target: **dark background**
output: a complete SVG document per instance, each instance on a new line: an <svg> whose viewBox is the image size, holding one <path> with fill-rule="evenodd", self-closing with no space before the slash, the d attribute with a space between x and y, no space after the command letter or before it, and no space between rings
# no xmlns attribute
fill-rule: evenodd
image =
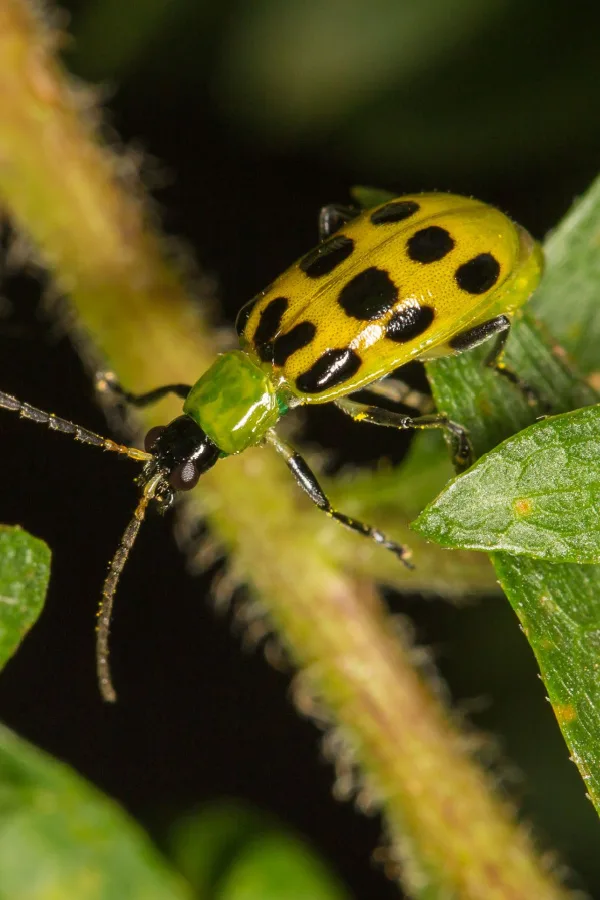
<svg viewBox="0 0 600 900"><path fill-rule="evenodd" d="M73 4L65 61L77 75L104 85L108 140L144 148L143 176L158 202L165 230L190 245L202 270L218 279L219 322L231 324L239 307L316 241L316 214L323 202L346 201L351 184L370 184L402 192L438 189L472 194L499 205L541 239L595 176L600 158L600 119L597 114L600 13L590 5L547 1L370 0L214 2L82 0ZM151 516L121 583L112 640L113 663L121 700L113 710L99 702L94 673L94 614L106 566L135 500L131 467L5 416L0 420L2 475L0 521L19 523L48 542L54 553L51 588L45 613L0 680L1 718L27 738L67 762L118 800L165 846L171 821L210 799L237 797L268 811L310 839L358 897L392 898L399 894L369 859L380 838L380 824L331 799L333 772L321 759L315 726L298 718L287 697L289 678L268 667L260 654L245 655L226 618L216 617L209 602L210 578L188 578L167 521ZM475 724L495 737L495 768L541 839L582 875L576 882L600 897L599 827L543 694L529 649L505 600L490 597L457 610L444 602L389 596L390 605L415 620L418 640L431 647L454 698ZM0 386L24 399L102 432L107 429L79 360L58 328L40 309L43 279L7 270L3 277L0 329ZM367 435L323 408L310 417L306 435L331 449L334 463L352 461L367 465L383 454L398 459L398 437Z"/></svg>

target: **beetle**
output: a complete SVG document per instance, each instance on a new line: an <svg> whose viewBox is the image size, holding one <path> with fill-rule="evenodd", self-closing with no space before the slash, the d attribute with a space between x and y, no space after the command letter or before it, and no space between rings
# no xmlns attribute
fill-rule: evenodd
<svg viewBox="0 0 600 900"><path fill-rule="evenodd" d="M486 364L519 386L534 403L533 393L504 363L502 357L513 314L528 300L540 280L543 266L541 249L527 231L498 210L478 200L446 193L425 193L396 197L365 210L330 204L319 215L319 243L240 310L236 323L241 346L221 354L194 384L168 384L142 394L130 393L109 372L98 375L99 390L113 391L135 407L144 407L172 393L183 399L182 414L168 424L152 428L145 437L144 450L128 448L0 392L0 406L85 443L123 454L145 464L138 480L142 487L140 500L110 566L104 585L98 620L97 665L101 692L106 701L116 699L108 664L108 639L111 613L117 583L150 501L155 500L163 511L171 505L177 493L190 490L218 460L258 444L269 444L281 455L300 486L321 511L393 552L410 568L410 551L377 530L334 509L304 458L277 433L276 424L289 411L303 405L331 403L354 420L395 428L441 428L447 432L459 470L470 462L470 444L465 430L442 414L411 416L354 400L349 395L365 389L377 396L405 400L410 388L385 376L410 361L460 353L493 338Z"/></svg>

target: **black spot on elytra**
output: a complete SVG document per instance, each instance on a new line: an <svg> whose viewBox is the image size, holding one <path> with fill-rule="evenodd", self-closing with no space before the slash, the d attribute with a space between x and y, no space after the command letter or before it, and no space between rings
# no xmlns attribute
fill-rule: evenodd
<svg viewBox="0 0 600 900"><path fill-rule="evenodd" d="M255 298L246 303L240 310L236 318L235 326L238 336L242 335L245 329L251 314L256 305L258 297Z"/></svg>
<svg viewBox="0 0 600 900"><path fill-rule="evenodd" d="M435 317L435 312L433 308L427 305L421 306L407 305L396 310L386 325L386 337L394 342L401 343L407 342L421 335L429 328Z"/></svg>
<svg viewBox="0 0 600 900"><path fill-rule="evenodd" d="M273 347L273 363L278 366L283 366L294 352L307 346L313 339L316 333L317 329L313 322L305 321L294 326L289 332L279 335L275 341Z"/></svg>
<svg viewBox="0 0 600 900"><path fill-rule="evenodd" d="M455 274L456 282L461 289L471 294L480 294L484 293L494 286L500 276L500 264L491 253L481 253L459 267Z"/></svg>
<svg viewBox="0 0 600 900"><path fill-rule="evenodd" d="M338 302L347 315L362 321L367 321L379 319L394 306L398 298L398 289L385 270L374 267L369 267L356 275L342 289L338 297Z"/></svg>
<svg viewBox="0 0 600 900"><path fill-rule="evenodd" d="M371 223L375 225L388 224L398 222L407 219L416 213L421 208L417 202L410 200L397 200L389 203L373 212L370 217Z"/></svg>
<svg viewBox="0 0 600 900"><path fill-rule="evenodd" d="M317 278L329 274L339 265L351 255L354 249L354 241L343 235L339 235L324 241L301 259L298 266L309 278Z"/></svg>
<svg viewBox="0 0 600 900"><path fill-rule="evenodd" d="M445 257L454 247L454 240L446 229L439 226L429 226L416 232L407 240L407 251L409 258L415 262L426 264L438 261Z"/></svg>
<svg viewBox="0 0 600 900"><path fill-rule="evenodd" d="M318 393L334 387L349 379L357 372L361 365L361 358L353 349L336 349L326 351L313 365L310 369L298 377L296 384L298 389L305 393Z"/></svg>
<svg viewBox="0 0 600 900"><path fill-rule="evenodd" d="M280 327L282 318L288 306L288 299L284 297L278 297L271 300L261 313L258 325L254 334L253 343L262 361L271 361L273 349L271 342L276 335Z"/></svg>

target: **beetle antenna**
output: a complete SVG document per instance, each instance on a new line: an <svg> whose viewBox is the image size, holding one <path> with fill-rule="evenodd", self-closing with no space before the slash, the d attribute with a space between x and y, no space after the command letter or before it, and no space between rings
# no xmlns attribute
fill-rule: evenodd
<svg viewBox="0 0 600 900"><path fill-rule="evenodd" d="M104 700L111 703L116 701L116 695L111 676L109 658L109 635L115 594L119 580L138 534L148 506L154 495L162 476L159 472L145 486L135 511L122 537L116 552L109 566L108 573L104 582L97 618L96 660L98 681L101 694Z"/></svg>
<svg viewBox="0 0 600 900"><path fill-rule="evenodd" d="M17 413L20 417L45 426L51 430L70 435L77 441L123 455L140 462L147 462L152 459L152 454L142 450L118 444L110 439L101 436L69 421L36 408L27 403L22 402L13 396L0 391L0 408Z"/></svg>

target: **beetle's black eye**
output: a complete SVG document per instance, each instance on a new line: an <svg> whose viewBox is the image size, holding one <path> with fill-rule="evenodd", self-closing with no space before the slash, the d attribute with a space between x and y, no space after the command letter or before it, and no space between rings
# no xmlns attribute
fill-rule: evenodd
<svg viewBox="0 0 600 900"><path fill-rule="evenodd" d="M169 484L177 491L184 491L189 490L196 486L200 477L200 473L192 460L188 460L180 465L171 472L168 478Z"/></svg>
<svg viewBox="0 0 600 900"><path fill-rule="evenodd" d="M155 444L157 440L166 429L166 426L155 426L148 431L144 439L144 447L147 453L151 453Z"/></svg>

